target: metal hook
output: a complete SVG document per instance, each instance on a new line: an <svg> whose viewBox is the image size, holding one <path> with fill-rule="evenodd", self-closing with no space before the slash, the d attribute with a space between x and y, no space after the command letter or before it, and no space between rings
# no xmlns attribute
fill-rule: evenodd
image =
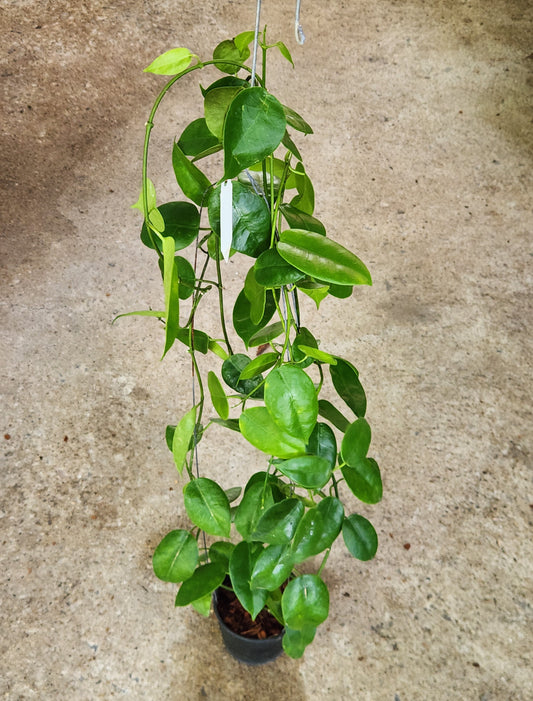
<svg viewBox="0 0 533 701"><path fill-rule="evenodd" d="M256 19L255 31L253 47L253 54L252 69L250 85L253 87L255 83L256 71L257 52L258 46L258 40L260 21L261 4L261 0L257 0Z"/></svg>
<svg viewBox="0 0 533 701"><path fill-rule="evenodd" d="M297 0L296 4L295 21L295 37L298 44L303 45L305 41L305 35L302 26L300 22L300 10L301 0Z"/></svg>

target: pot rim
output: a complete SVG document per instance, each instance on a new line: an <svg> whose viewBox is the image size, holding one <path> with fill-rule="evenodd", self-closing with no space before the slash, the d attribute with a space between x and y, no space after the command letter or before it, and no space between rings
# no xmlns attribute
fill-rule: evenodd
<svg viewBox="0 0 533 701"><path fill-rule="evenodd" d="M224 627L226 631L237 639L244 640L252 645L260 645L272 641L278 641L282 639L285 633L285 628L277 635L261 639L259 638L254 638L242 635L231 629L222 618L218 610L217 601L217 595L218 589L213 592L212 600L213 602L213 608L218 621Z"/></svg>

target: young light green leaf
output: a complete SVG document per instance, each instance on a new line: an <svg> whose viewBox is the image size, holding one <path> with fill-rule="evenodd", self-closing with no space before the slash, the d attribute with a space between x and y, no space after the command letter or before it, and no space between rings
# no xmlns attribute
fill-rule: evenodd
<svg viewBox="0 0 533 701"><path fill-rule="evenodd" d="M378 545L378 538L375 529L367 519L360 515L356 514L352 514L344 519L342 528L343 538L346 546L350 553L359 560L366 561L372 559L376 553Z"/></svg>
<svg viewBox="0 0 533 701"><path fill-rule="evenodd" d="M153 567L155 575L163 581L177 583L185 580L191 577L197 565L199 555L196 540L188 531L181 529L171 531L165 536L154 551L153 560Z"/></svg>
<svg viewBox="0 0 533 701"><path fill-rule="evenodd" d="M308 439L316 423L318 412L318 402L315 387L310 377L299 367L285 365L272 371L268 376L265 382L265 404L274 421L279 427L283 431L304 441Z"/></svg>
<svg viewBox="0 0 533 701"><path fill-rule="evenodd" d="M254 446L267 454L282 458L290 458L305 454L305 441L281 430L279 426L275 423L266 407L251 407L242 413L239 420L239 424L242 435Z"/></svg>
<svg viewBox="0 0 533 701"><path fill-rule="evenodd" d="M324 363L335 365L337 362L336 358L330 354L324 351L318 349L301 344L298 347L306 356L318 361Z"/></svg>
<svg viewBox="0 0 533 701"><path fill-rule="evenodd" d="M221 419L225 420L228 419L229 413L229 406L227 397L217 376L213 371L208 371L208 387L213 405Z"/></svg>
<svg viewBox="0 0 533 701"><path fill-rule="evenodd" d="M216 137L218 141L222 141L224 130L224 124L229 107L235 97L246 89L241 86L228 85L215 88L208 91L205 96L204 103L204 113L207 126L210 132ZM226 175L224 179L228 179Z"/></svg>
<svg viewBox="0 0 533 701"><path fill-rule="evenodd" d="M124 317L131 316L140 316L155 317L163 319L165 318L166 312L164 311L141 310L139 311L134 311L117 315L112 321L113 325L117 319Z"/></svg>
<svg viewBox="0 0 533 701"><path fill-rule="evenodd" d="M191 602L192 607L201 615L205 618L209 617L211 609L211 605L212 593L210 592L201 598Z"/></svg>
<svg viewBox="0 0 533 701"><path fill-rule="evenodd" d="M289 582L283 593L282 600L282 606L283 616L287 626L297 630L301 630L311 627L316 627L328 617L329 609L329 594L327 586L318 575L307 574L297 577Z"/></svg>
<svg viewBox="0 0 533 701"><path fill-rule="evenodd" d="M163 240L164 272L165 314L166 323L165 326L165 342L163 358L175 341L177 331L179 328L179 281L177 267L175 264L175 240L170 236L165 236Z"/></svg>
<svg viewBox="0 0 533 701"><path fill-rule="evenodd" d="M156 193L154 183L147 177L147 207L148 213L156 207ZM144 216L144 201L143 190L141 187L141 191L138 199L136 203L130 206L131 208L135 208L139 210Z"/></svg>
<svg viewBox="0 0 533 701"><path fill-rule="evenodd" d="M196 422L196 406L193 406L182 418L176 427L173 433L172 444L172 451L176 467L181 475L183 470L183 466L187 455L191 439L193 435Z"/></svg>
<svg viewBox="0 0 533 701"><path fill-rule="evenodd" d="M284 43L280 41L279 41L274 45L277 46L280 51L282 55L292 66L294 69L294 63L291 55L290 52Z"/></svg>
<svg viewBox="0 0 533 701"><path fill-rule="evenodd" d="M177 143L174 143L172 155L172 159L173 167L177 182L184 195L200 206L203 204L211 184L208 179L185 155Z"/></svg>
<svg viewBox="0 0 533 701"><path fill-rule="evenodd" d="M187 513L193 523L210 535L229 537L231 522L228 498L220 486L212 480L200 477L189 482L184 489L184 502Z"/></svg>
<svg viewBox="0 0 533 701"><path fill-rule="evenodd" d="M252 323L256 325L260 323L264 313L266 300L266 292L264 287L257 282L255 275L255 270L253 266L249 270L245 279L244 292L250 304L250 319Z"/></svg>
<svg viewBox="0 0 533 701"><path fill-rule="evenodd" d="M144 69L144 72L149 72L160 75L176 75L189 67L192 59L193 55L187 48L176 48L165 52L154 60L149 66Z"/></svg>
<svg viewBox="0 0 533 701"><path fill-rule="evenodd" d="M275 352L268 352L256 357L244 368L239 377L239 381L253 378L274 366L278 361L279 357L279 353Z"/></svg>

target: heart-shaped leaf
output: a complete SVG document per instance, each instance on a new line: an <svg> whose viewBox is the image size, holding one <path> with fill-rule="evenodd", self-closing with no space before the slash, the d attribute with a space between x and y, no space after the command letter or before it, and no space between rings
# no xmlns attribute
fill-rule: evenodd
<svg viewBox="0 0 533 701"><path fill-rule="evenodd" d="M318 575L307 574L298 577L289 582L283 593L282 600L282 608L284 620L289 628L300 630L310 627L316 627L327 618L329 611L329 593L326 585Z"/></svg>

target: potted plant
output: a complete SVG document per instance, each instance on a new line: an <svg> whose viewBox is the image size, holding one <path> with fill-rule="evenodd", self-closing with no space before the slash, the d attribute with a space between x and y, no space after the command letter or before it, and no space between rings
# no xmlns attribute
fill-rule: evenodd
<svg viewBox="0 0 533 701"><path fill-rule="evenodd" d="M174 346L191 357L194 375L191 406L175 425L166 428L166 440L183 483L184 506L191 525L189 529L175 528L163 538L153 554L154 573L162 580L179 584L175 606L190 605L207 617L214 594L218 617L247 619L248 630L236 630L238 643L248 637L274 639L274 649L259 658L260 663L283 649L292 658L300 657L329 612L329 592L322 575L332 544L341 535L350 554L363 561L374 557L378 537L370 521L357 513L347 513L342 494L352 493L363 502L373 504L382 498L382 486L378 464L368 454L372 432L365 418L366 398L356 367L329 348L323 348L310 328L301 321L299 299L306 294L318 305L330 295L349 303L354 285L371 285L371 275L358 257L328 237L324 226L314 215L314 190L294 137L313 132L305 120L266 89L267 56L274 50L292 64L291 54L283 43L267 44L265 32L258 38L263 61L260 77L246 65L255 32L245 32L216 46L212 59L203 61L182 47L160 55L145 71L172 76L158 95L146 125L141 196L135 206L143 212L142 242L154 251L163 278L164 309L129 313L158 317L164 328L164 357ZM186 75L213 66L223 74L201 89L203 112L185 128L172 147L172 166L184 199L157 205L154 186L147 174L148 149L154 117L165 94ZM265 468L249 475L243 485L217 482L197 459L198 444L222 429L234 432L234 441L243 441L264 454ZM244 285L233 304L230 324L221 261L231 255L246 272ZM210 300L218 310L220 328L204 330L196 326L197 311ZM220 178L212 183L200 168L205 159L219 152ZM250 662L254 654L233 649L232 653ZM326 398L325 386L340 400L337 406ZM189 247L188 259L180 253Z"/></svg>

